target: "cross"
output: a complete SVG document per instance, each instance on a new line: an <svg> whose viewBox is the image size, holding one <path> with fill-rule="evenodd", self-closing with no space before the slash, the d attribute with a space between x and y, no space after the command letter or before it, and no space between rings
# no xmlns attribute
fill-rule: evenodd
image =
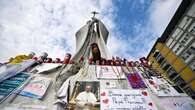
<svg viewBox="0 0 195 110"><path fill-rule="evenodd" d="M92 18L95 18L95 15L100 13L95 11L94 11L90 12L94 15L93 16Z"/></svg>

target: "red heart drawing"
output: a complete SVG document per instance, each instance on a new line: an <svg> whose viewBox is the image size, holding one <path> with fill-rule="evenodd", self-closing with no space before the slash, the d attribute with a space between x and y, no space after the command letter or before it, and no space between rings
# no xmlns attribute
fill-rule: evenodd
<svg viewBox="0 0 195 110"><path fill-rule="evenodd" d="M104 104L108 104L109 100L110 99L104 99L103 102Z"/></svg>
<svg viewBox="0 0 195 110"><path fill-rule="evenodd" d="M148 105L153 106L153 103L151 102L149 102Z"/></svg>
<svg viewBox="0 0 195 110"><path fill-rule="evenodd" d="M101 96L106 96L106 94L107 93L103 92L102 91Z"/></svg>
<svg viewBox="0 0 195 110"><path fill-rule="evenodd" d="M155 85L154 81L150 80L149 79L149 83L152 85Z"/></svg>
<svg viewBox="0 0 195 110"><path fill-rule="evenodd" d="M145 91L142 91L142 93L145 97L146 96L149 94Z"/></svg>

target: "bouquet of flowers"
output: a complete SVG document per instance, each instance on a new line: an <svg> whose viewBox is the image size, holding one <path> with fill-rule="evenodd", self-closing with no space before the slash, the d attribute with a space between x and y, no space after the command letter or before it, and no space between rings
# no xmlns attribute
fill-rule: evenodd
<svg viewBox="0 0 195 110"><path fill-rule="evenodd" d="M132 88L136 89L145 88L147 87L140 76L137 72L133 72L135 73L131 73L127 75L127 78L130 83L132 87Z"/></svg>

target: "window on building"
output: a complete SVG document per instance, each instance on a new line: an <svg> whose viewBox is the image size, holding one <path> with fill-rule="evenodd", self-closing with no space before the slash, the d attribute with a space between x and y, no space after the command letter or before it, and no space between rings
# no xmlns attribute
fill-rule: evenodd
<svg viewBox="0 0 195 110"><path fill-rule="evenodd" d="M187 33L183 39L182 42L183 40L184 44L189 40L190 35Z"/></svg>
<svg viewBox="0 0 195 110"><path fill-rule="evenodd" d="M195 97L195 91L193 90L188 86L188 87L183 90L190 96L193 97Z"/></svg>
<svg viewBox="0 0 195 110"><path fill-rule="evenodd" d="M193 35L189 34L189 37L188 42L187 40L185 46L189 45L191 42L192 44L192 42L195 37ZM194 45L194 47L195 47L195 46Z"/></svg>
<svg viewBox="0 0 195 110"><path fill-rule="evenodd" d="M186 83L180 76L176 76L178 77L174 79L175 84L181 87L182 89L185 85L186 87Z"/></svg>
<svg viewBox="0 0 195 110"><path fill-rule="evenodd" d="M163 62L164 58L165 57L161 57L158 61L159 65L160 64Z"/></svg>
<svg viewBox="0 0 195 110"><path fill-rule="evenodd" d="M177 92L181 93L185 93L184 92L179 86L175 85L173 85L173 86Z"/></svg>
<svg viewBox="0 0 195 110"><path fill-rule="evenodd" d="M190 33L195 35L195 21L190 28L189 31Z"/></svg>
<svg viewBox="0 0 195 110"><path fill-rule="evenodd" d="M188 16L195 17L195 4L193 2L193 4L190 8L187 13Z"/></svg>
<svg viewBox="0 0 195 110"><path fill-rule="evenodd" d="M171 36L173 39L178 40L181 35L182 35L183 32L184 31L179 28L176 28L172 35Z"/></svg>
<svg viewBox="0 0 195 110"><path fill-rule="evenodd" d="M179 27L183 28L185 30L192 21L192 19L186 16L182 19L182 20L179 25Z"/></svg>
<svg viewBox="0 0 195 110"><path fill-rule="evenodd" d="M161 54L160 52L159 54L156 58L157 62L160 64L163 62L164 58Z"/></svg>
<svg viewBox="0 0 195 110"><path fill-rule="evenodd" d="M191 35L189 33L185 33L180 40L180 42L181 44L186 46L189 42L190 38L191 40Z"/></svg>
<svg viewBox="0 0 195 110"><path fill-rule="evenodd" d="M195 33L195 26L193 26L193 27L190 31L191 33Z"/></svg>
<svg viewBox="0 0 195 110"><path fill-rule="evenodd" d="M152 55L156 58L159 54L159 50L155 50L154 55Z"/></svg>
<svg viewBox="0 0 195 110"><path fill-rule="evenodd" d="M172 49L175 54L178 55L179 53L179 51L180 53L182 49L183 51L184 46L178 42L173 48L174 49Z"/></svg>
<svg viewBox="0 0 195 110"><path fill-rule="evenodd" d="M166 59L162 65L162 69L166 71L166 70L171 66L167 61Z"/></svg>
<svg viewBox="0 0 195 110"><path fill-rule="evenodd" d="M166 45L167 47L171 47L170 46L173 41L173 38L171 37L167 40Z"/></svg>
<svg viewBox="0 0 195 110"><path fill-rule="evenodd" d="M186 51L184 51L182 55L181 56L181 57L184 61L185 62L187 63L188 62L194 57L195 53L195 47L194 46L190 46Z"/></svg>
<svg viewBox="0 0 195 110"><path fill-rule="evenodd" d="M156 57L155 57L158 62L162 56L160 52L159 53Z"/></svg>
<svg viewBox="0 0 195 110"><path fill-rule="evenodd" d="M156 50L154 47L151 51L151 53L154 53Z"/></svg>
<svg viewBox="0 0 195 110"><path fill-rule="evenodd" d="M178 54L183 50L184 46L180 44L179 45L174 51L176 55L180 55Z"/></svg>
<svg viewBox="0 0 195 110"><path fill-rule="evenodd" d="M173 67L169 67L171 68L167 71L168 76L171 80L178 75L178 74Z"/></svg>
<svg viewBox="0 0 195 110"><path fill-rule="evenodd" d="M164 64L165 66L166 59L160 64L160 65L162 68Z"/></svg>
<svg viewBox="0 0 195 110"><path fill-rule="evenodd" d="M171 49L176 43L175 39L170 45L169 48Z"/></svg>
<svg viewBox="0 0 195 110"><path fill-rule="evenodd" d="M195 59L189 66L192 70L193 71L195 71Z"/></svg>

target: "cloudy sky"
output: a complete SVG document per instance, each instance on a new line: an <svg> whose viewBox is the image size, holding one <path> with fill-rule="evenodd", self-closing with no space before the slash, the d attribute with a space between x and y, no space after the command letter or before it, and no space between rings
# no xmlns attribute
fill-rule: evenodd
<svg viewBox="0 0 195 110"><path fill-rule="evenodd" d="M96 17L102 20L107 27L110 33L108 40L108 48L110 52L113 56L117 56L124 57L130 59L135 60L142 56L147 56L155 41L162 33L177 9L181 2L181 0L0 0L0 63L9 59L9 58L19 54L27 54L33 50L38 55L42 52L47 52L50 57L54 58L58 57L62 59L64 58L65 53L69 52L73 54L75 53L75 32L89 20L91 16L90 12L94 10L98 11L100 14Z"/></svg>

